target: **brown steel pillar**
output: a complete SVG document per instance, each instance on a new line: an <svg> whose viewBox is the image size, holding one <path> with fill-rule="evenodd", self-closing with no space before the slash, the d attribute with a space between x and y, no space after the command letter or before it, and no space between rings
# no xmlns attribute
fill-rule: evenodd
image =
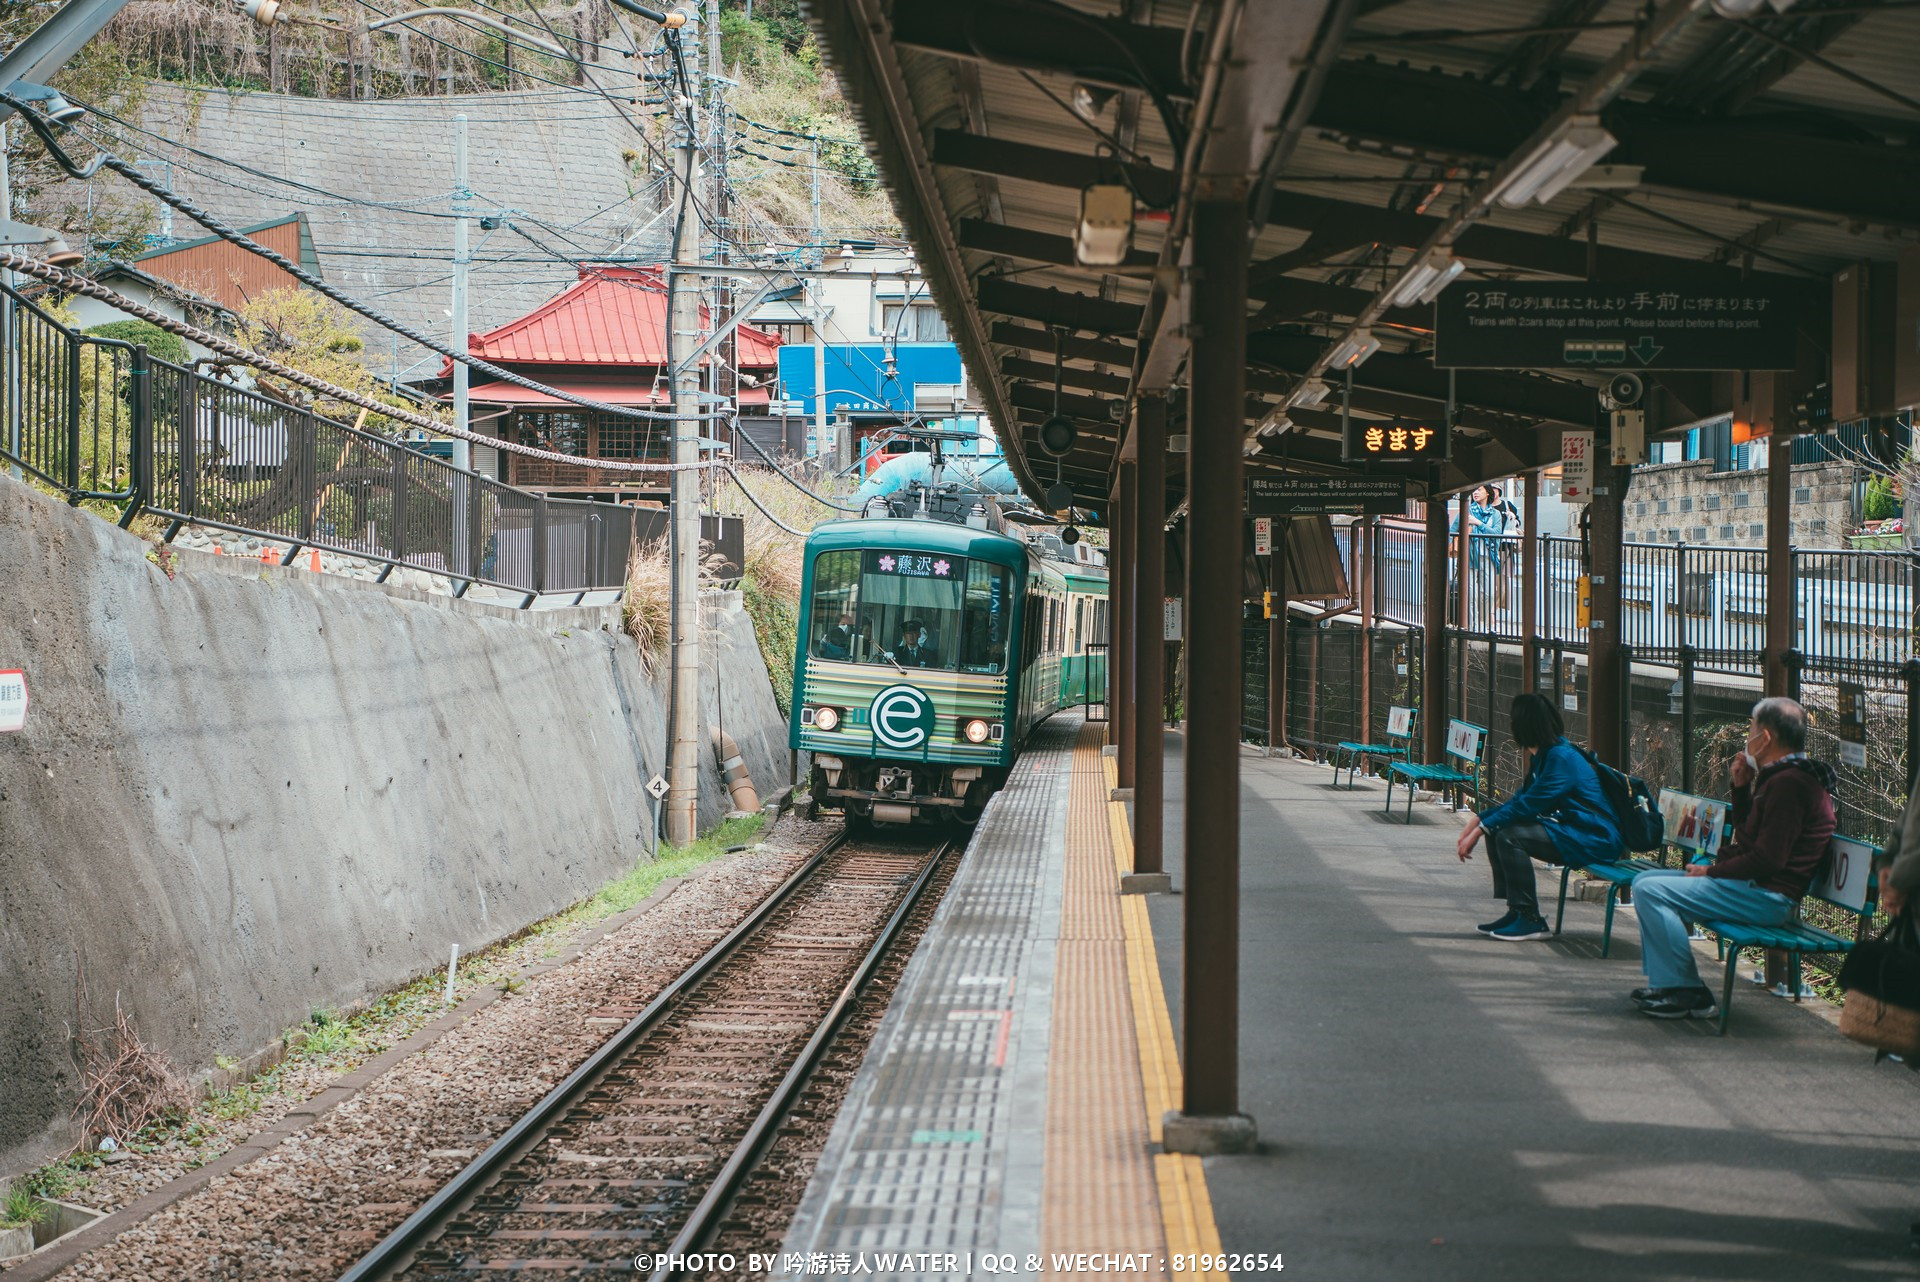
<svg viewBox="0 0 1920 1282"><path fill-rule="evenodd" d="M1627 692L1621 669L1621 572L1623 557L1624 488L1631 469L1611 466L1611 443L1596 444L1593 494L1588 506L1591 590L1588 656L1589 707L1588 730L1589 747L1600 760L1625 771L1628 765L1621 729L1623 708Z"/></svg>
<svg viewBox="0 0 1920 1282"><path fill-rule="evenodd" d="M1210 1153L1251 1150L1256 1137L1254 1122L1239 1111L1238 1082L1240 807L1243 555L1248 216L1245 187L1213 191L1195 205L1192 223L1190 406L1188 487L1187 632L1189 643L1184 823L1183 1037L1184 1087L1181 1110L1164 1119L1163 1146L1169 1152Z"/></svg>
<svg viewBox="0 0 1920 1282"><path fill-rule="evenodd" d="M1786 655L1795 647L1795 599L1791 527L1791 440L1776 425L1770 439L1767 481L1766 560L1766 637L1764 689L1767 696L1784 696L1791 692Z"/></svg>
<svg viewBox="0 0 1920 1282"><path fill-rule="evenodd" d="M1372 743L1372 678L1375 618L1373 608L1374 533L1378 519L1365 517L1351 528L1358 534L1359 560L1357 581L1355 586L1362 633L1359 685L1360 712L1357 739L1363 743Z"/></svg>
<svg viewBox="0 0 1920 1282"><path fill-rule="evenodd" d="M1273 534L1274 553L1270 559L1269 576L1272 615L1268 625L1268 743L1271 751L1282 756L1288 740L1287 726L1288 704L1288 666L1287 603L1290 593L1287 550L1290 518L1274 517Z"/></svg>
<svg viewBox="0 0 1920 1282"><path fill-rule="evenodd" d="M1522 689L1527 692L1538 692L1538 626L1539 540L1537 532L1539 477L1535 471L1524 474L1522 521L1524 533L1521 543L1521 567L1523 659Z"/></svg>
<svg viewBox="0 0 1920 1282"><path fill-rule="evenodd" d="M1137 445L1135 544L1132 618L1116 617L1116 627L1128 630L1133 637L1133 732L1135 739L1135 788L1133 806L1134 873L1123 879L1123 890L1164 892L1170 889L1162 858L1163 797L1164 665L1163 623L1166 493L1166 399L1150 395L1137 402L1135 430Z"/></svg>
<svg viewBox="0 0 1920 1282"><path fill-rule="evenodd" d="M1135 657L1135 633L1129 626L1110 627L1112 645L1109 655L1111 701L1109 705L1109 734L1117 749L1116 778L1118 788L1129 789L1134 786L1135 765L1134 714L1132 675ZM1123 460L1118 466L1117 501L1112 513L1120 535L1117 562L1110 566L1111 611L1116 622L1131 620L1137 555L1135 464Z"/></svg>
<svg viewBox="0 0 1920 1282"><path fill-rule="evenodd" d="M1455 610L1449 622L1463 631L1471 626L1469 599L1472 584L1470 572L1471 521L1469 511L1471 503L1471 490L1465 490L1458 495L1457 531L1453 538L1452 549L1454 558Z"/></svg>
<svg viewBox="0 0 1920 1282"><path fill-rule="evenodd" d="M1449 558L1447 499L1430 483L1427 497L1425 536L1423 542L1423 649L1421 663L1422 683L1419 712L1423 761L1430 763L1441 761L1444 749L1446 720L1446 637Z"/></svg>

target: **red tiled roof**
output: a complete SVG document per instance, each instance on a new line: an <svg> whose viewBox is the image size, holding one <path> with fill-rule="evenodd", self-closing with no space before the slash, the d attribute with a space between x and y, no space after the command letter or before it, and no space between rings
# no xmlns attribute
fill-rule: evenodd
<svg viewBox="0 0 1920 1282"><path fill-rule="evenodd" d="M579 282L527 315L470 339L471 353L499 363L517 363L661 366L665 361L666 289L659 269L618 266L581 267ZM743 368L773 368L777 363L778 338L744 324L739 326L738 364Z"/></svg>
<svg viewBox="0 0 1920 1282"><path fill-rule="evenodd" d="M663 386L656 390L650 382L640 382L578 377L537 370L531 376L548 385L590 399L613 405L638 407L664 405L670 402L670 391ZM502 381L493 381L470 388L471 401L487 404L566 409L577 408L572 402L564 401L545 393ZM738 398L742 405L765 405L770 399L769 389L742 387ZM441 395L442 401L450 399L450 392Z"/></svg>

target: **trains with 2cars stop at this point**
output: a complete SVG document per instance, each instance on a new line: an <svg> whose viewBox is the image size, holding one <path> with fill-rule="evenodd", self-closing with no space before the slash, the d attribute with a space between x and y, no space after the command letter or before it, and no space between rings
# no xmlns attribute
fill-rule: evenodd
<svg viewBox="0 0 1920 1282"><path fill-rule="evenodd" d="M826 522L807 538L789 746L812 754L811 807L841 810L854 825L949 818L971 824L1006 777L1029 731L1064 706L1105 698L1107 584L1104 568L1048 558L1032 545L979 524L891 516Z"/></svg>

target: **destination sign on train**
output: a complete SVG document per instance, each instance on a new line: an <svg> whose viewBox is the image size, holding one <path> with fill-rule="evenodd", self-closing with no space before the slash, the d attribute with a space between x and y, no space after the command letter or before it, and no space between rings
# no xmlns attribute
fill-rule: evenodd
<svg viewBox="0 0 1920 1282"><path fill-rule="evenodd" d="M906 552L889 552L882 552L873 562L878 572L906 577L929 578L942 578L951 577L953 568L951 560L941 556Z"/></svg>
<svg viewBox="0 0 1920 1282"><path fill-rule="evenodd" d="M1436 366L1462 368L1560 368L1700 370L1789 369L1796 367L1796 319L1805 301L1779 285L1736 282L1716 285L1598 284L1579 282L1493 282L1448 288L1436 301L1433 361Z"/></svg>

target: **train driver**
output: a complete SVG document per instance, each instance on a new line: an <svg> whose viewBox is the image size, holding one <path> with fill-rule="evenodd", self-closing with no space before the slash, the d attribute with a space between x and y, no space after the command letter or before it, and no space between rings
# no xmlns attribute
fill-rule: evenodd
<svg viewBox="0 0 1920 1282"><path fill-rule="evenodd" d="M900 640L893 652L893 657L902 667L932 667L936 662L934 651L922 641L923 631L919 620L907 620L901 625Z"/></svg>

